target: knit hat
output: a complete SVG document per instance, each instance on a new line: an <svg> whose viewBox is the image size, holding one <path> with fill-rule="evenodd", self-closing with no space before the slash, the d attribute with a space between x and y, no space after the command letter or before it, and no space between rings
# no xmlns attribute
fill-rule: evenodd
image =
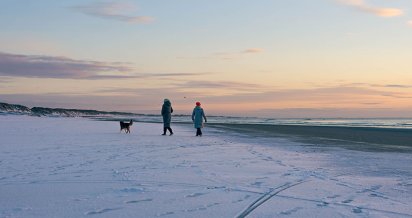
<svg viewBox="0 0 412 218"><path fill-rule="evenodd" d="M200 106L202 104L200 102L196 102L196 106Z"/></svg>

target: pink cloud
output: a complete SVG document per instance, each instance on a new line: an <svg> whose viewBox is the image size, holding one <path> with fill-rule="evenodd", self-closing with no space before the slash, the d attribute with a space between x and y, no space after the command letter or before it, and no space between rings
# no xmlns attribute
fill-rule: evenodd
<svg viewBox="0 0 412 218"><path fill-rule="evenodd" d="M404 13L402 9L397 8L377 7L369 5L363 0L340 0L340 2L345 3L343 4L349 5L361 11L374 14L381 17L391 17L402 16Z"/></svg>

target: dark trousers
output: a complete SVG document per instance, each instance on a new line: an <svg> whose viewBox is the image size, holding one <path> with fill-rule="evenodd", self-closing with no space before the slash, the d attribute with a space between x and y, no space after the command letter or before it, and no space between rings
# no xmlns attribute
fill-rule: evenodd
<svg viewBox="0 0 412 218"><path fill-rule="evenodd" d="M197 128L196 136L202 136L202 133L201 128Z"/></svg>
<svg viewBox="0 0 412 218"><path fill-rule="evenodd" d="M168 129L171 135L172 133L173 135L173 132L171 128L169 127L164 127L164 134L163 132L164 136L166 133Z"/></svg>

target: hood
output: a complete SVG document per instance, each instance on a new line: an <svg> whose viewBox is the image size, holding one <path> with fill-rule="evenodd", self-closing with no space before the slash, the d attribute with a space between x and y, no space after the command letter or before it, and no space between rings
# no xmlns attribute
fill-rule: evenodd
<svg viewBox="0 0 412 218"><path fill-rule="evenodd" d="M171 104L170 100L166 99L164 101L164 105L169 106L171 106Z"/></svg>

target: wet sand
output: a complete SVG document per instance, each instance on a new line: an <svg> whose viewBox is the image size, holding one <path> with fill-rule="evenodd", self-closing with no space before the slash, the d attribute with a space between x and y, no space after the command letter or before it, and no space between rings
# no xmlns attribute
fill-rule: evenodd
<svg viewBox="0 0 412 218"><path fill-rule="evenodd" d="M293 136L298 140L304 140L315 144L334 145L343 145L347 148L356 150L375 151L412 152L412 129L379 128L367 127L342 127L320 126L283 125L245 124L208 124L211 126L218 128L240 132L248 134L252 136L263 137Z"/></svg>

